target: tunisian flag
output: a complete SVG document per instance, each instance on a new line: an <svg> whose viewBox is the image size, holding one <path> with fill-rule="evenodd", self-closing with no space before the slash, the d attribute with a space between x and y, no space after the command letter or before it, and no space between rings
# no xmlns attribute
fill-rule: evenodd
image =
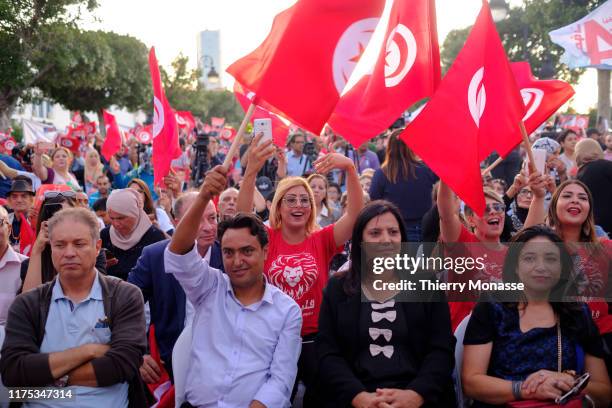
<svg viewBox="0 0 612 408"><path fill-rule="evenodd" d="M483 215L485 204L479 163L494 150L503 157L522 141L519 125L525 113L523 101L517 87L508 61L491 16L488 4L485 0L475 24L463 48L432 98L424 109L400 136L432 169L435 173L457 193L463 201L479 215Z"/></svg>
<svg viewBox="0 0 612 408"><path fill-rule="evenodd" d="M190 133L196 127L195 123L195 119L190 111L176 111L176 118L179 128L187 129L187 132Z"/></svg>
<svg viewBox="0 0 612 408"><path fill-rule="evenodd" d="M299 0L296 4L276 16L270 34L256 50L231 65L227 70L242 86L256 94L255 103L280 114L294 123L316 134L320 133L337 103L339 96L367 45L375 29L384 5L384 0Z"/></svg>
<svg viewBox="0 0 612 408"><path fill-rule="evenodd" d="M276 146L285 147L289 131L290 122L276 114L265 109L259 106L258 105L255 109L251 118L251 123L256 119L271 119L273 141ZM247 111L255 95L253 92L246 92L238 82L235 82L234 87L234 93L237 100L244 110Z"/></svg>
<svg viewBox="0 0 612 408"><path fill-rule="evenodd" d="M36 237L34 230L23 214L20 214L21 227L20 228L19 242L20 248L19 252L24 255L30 256Z"/></svg>
<svg viewBox="0 0 612 408"><path fill-rule="evenodd" d="M176 119L174 112L166 98L162 85L159 69L154 47L152 47L149 54L149 66L153 85L154 95L153 139L153 153L152 157L154 173L154 181L155 185L159 185L163 183L163 178L168 175L171 167L171 161L179 157L182 153L179 144L178 129Z"/></svg>
<svg viewBox="0 0 612 408"><path fill-rule="evenodd" d="M410 105L419 100L432 95L440 80L440 58L436 26L435 5L433 0L391 0L386 3L382 16L374 34L343 93L328 123L335 132L343 136L356 147L381 133L397 120Z"/></svg>
<svg viewBox="0 0 612 408"><path fill-rule="evenodd" d="M121 148L122 142L121 134L114 115L111 114L105 110L103 110L103 114L105 125L106 133L106 137L103 145L101 150L104 157L107 161L110 161L111 157Z"/></svg>
<svg viewBox="0 0 612 408"><path fill-rule="evenodd" d="M523 99L526 108L526 112L523 119L527 132L531 133L549 118L566 102L575 94L574 89L568 83L558 80L539 80L534 77L528 62L517 62L511 64L511 68Z"/></svg>

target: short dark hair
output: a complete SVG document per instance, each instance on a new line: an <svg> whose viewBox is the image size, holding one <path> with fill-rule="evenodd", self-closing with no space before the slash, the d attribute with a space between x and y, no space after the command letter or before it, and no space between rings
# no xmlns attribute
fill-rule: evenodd
<svg viewBox="0 0 612 408"><path fill-rule="evenodd" d="M237 214L233 217L223 221L218 226L218 239L221 243L223 236L228 229L237 229L248 228L251 235L256 236L262 248L266 246L269 242L267 230L260 218L251 213L244 213L242 212Z"/></svg>
<svg viewBox="0 0 612 408"><path fill-rule="evenodd" d="M591 137L595 134L600 136L601 134L601 133L598 129L594 128L589 128L586 132L587 137Z"/></svg>
<svg viewBox="0 0 612 408"><path fill-rule="evenodd" d="M94 212L101 211L106 211L107 198L106 197L98 199L93 203L92 208Z"/></svg>
<svg viewBox="0 0 612 408"><path fill-rule="evenodd" d="M572 134L577 135L577 132L571 129L565 129L557 139L558 142L560 143L564 143L568 135Z"/></svg>

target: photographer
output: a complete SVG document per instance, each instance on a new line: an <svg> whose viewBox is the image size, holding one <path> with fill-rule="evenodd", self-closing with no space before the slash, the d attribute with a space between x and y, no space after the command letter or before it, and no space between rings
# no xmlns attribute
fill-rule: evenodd
<svg viewBox="0 0 612 408"><path fill-rule="evenodd" d="M290 138L288 142L290 149L287 155L287 176L301 176L312 171L312 162L309 156L305 154L304 149L306 143L306 139L304 134L300 132L295 132Z"/></svg>

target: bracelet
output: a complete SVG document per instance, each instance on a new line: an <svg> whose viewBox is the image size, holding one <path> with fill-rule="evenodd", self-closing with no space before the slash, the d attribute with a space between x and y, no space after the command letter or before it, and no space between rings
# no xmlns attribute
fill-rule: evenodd
<svg viewBox="0 0 612 408"><path fill-rule="evenodd" d="M523 382L521 381L512 381L512 393L516 401L521 400L522 400L521 391L522 386Z"/></svg>

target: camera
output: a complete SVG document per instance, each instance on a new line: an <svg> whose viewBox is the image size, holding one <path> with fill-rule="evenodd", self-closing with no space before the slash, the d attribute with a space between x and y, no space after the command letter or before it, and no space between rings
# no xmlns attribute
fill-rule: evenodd
<svg viewBox="0 0 612 408"><path fill-rule="evenodd" d="M212 132L208 133L204 132L196 132L196 138L192 146L195 153L194 159L192 165L192 170L191 177L193 186L200 186L206 173L209 170L210 166L208 155L208 148L210 137L216 136L217 132Z"/></svg>

